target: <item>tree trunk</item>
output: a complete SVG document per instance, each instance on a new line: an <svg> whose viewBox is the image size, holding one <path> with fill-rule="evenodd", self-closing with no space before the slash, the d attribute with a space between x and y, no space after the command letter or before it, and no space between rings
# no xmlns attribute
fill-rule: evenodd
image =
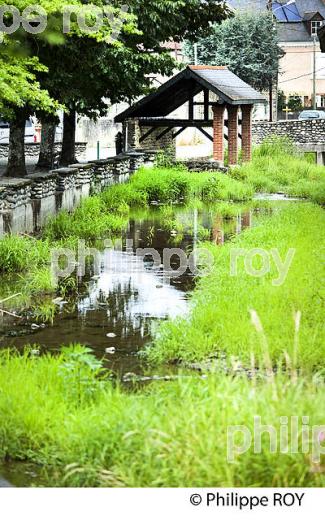
<svg viewBox="0 0 325 520"><path fill-rule="evenodd" d="M37 169L45 169L49 170L53 168L54 158L54 148L55 138L56 124L52 122L42 122L42 127L40 149L40 153L37 165Z"/></svg>
<svg viewBox="0 0 325 520"><path fill-rule="evenodd" d="M22 111L17 111L15 119L10 122L9 144L8 161L5 176L12 177L23 177L27 175L25 160L25 135L26 113Z"/></svg>
<svg viewBox="0 0 325 520"><path fill-rule="evenodd" d="M75 155L75 143L76 121L76 110L71 110L69 114L64 112L63 133L62 152L61 154L60 165L65 166L78 162Z"/></svg>

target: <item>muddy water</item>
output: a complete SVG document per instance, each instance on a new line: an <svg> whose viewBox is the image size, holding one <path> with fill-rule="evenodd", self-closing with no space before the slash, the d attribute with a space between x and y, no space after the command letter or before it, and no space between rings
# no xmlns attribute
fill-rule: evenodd
<svg viewBox="0 0 325 520"><path fill-rule="evenodd" d="M155 326L163 320L186 315L189 307L188 298L195 285L195 277L189 268L180 276L172 276L168 264L174 271L180 268L180 259L175 255L171 257L170 262L164 260L164 250L171 248L178 248L185 252L187 256L192 252L200 239L210 240L220 245L247 227L251 226L253 217L251 212L247 212L230 219L224 219L216 209L205 207L198 210L181 207L173 208L173 215L166 215L163 210L153 207L150 211L133 213L130 218L128 228L109 250L99 252L101 267L98 275L94 276L93 266L90 266L84 279L79 281L79 295L62 304L53 324L32 331L32 321L15 322L13 318L0 318L0 347L13 347L22 348L27 344L38 345L41 351L57 351L60 346L78 342L90 346L98 357L105 357L105 364L119 376L134 373L138 375L154 375L138 353L151 341ZM159 256L154 264L151 254L144 257L136 254L139 248L153 248ZM161 366L154 374L165 375L173 369Z"/></svg>

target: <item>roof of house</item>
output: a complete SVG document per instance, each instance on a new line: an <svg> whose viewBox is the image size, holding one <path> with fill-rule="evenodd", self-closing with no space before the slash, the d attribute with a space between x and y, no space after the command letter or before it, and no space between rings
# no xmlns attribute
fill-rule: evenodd
<svg viewBox="0 0 325 520"><path fill-rule="evenodd" d="M286 6L287 0L274 0L272 5L274 14L278 21L278 31L280 42L312 42L313 38L309 33L305 22L310 21L318 12L325 20L325 2L322 0L295 0L295 2ZM235 9L251 9L255 11L265 11L268 3L267 0L228 0L228 3Z"/></svg>
<svg viewBox="0 0 325 520"><path fill-rule="evenodd" d="M318 14L325 19L325 3L321 0L295 0L295 2L286 6L284 0L279 0L273 3L273 12L279 22L278 29L279 38L281 42L312 42L313 38L310 34L307 27L306 22L311 20Z"/></svg>
<svg viewBox="0 0 325 520"><path fill-rule="evenodd" d="M179 107L188 101L191 96L195 96L205 88L218 95L220 102L224 102L232 105L238 105L258 103L266 103L265 97L259 92L243 81L226 67L210 66L199 65L201 66L189 66L162 85L154 92L145 97L120 114L115 119L116 122L121 122L128 118L137 117L165 117Z"/></svg>
<svg viewBox="0 0 325 520"><path fill-rule="evenodd" d="M311 21L315 16L321 14L318 12L315 11L311 12L305 12L303 18L304 21Z"/></svg>

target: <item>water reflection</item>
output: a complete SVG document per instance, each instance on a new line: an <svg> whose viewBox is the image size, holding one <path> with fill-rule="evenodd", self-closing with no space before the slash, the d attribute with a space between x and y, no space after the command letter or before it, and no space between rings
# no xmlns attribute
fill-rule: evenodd
<svg viewBox="0 0 325 520"><path fill-rule="evenodd" d="M251 226L252 217L250 211L236 217L225 219L214 208L187 209L183 207L173 207L166 219L166 211L158 208L147 211L138 211L131 214L128 227L108 253L103 251L101 258L102 268L99 276L95 276L91 265L78 296L67 304L63 305L52 326L32 331L29 324L18 325L14 326L14 333L19 335L12 337L13 322L1 317L0 332L3 336L0 345L22 347L27 344L38 344L44 350L58 349L61 345L78 342L90 346L99 357L105 356L107 366L119 373L133 372L143 374L148 368L137 354L151 339L155 324L164 319L185 316L188 311L188 296L195 286L195 279L189 268L179 277L171 277L163 262L164 248L178 247L189 255L202 237L218 244L222 244L247 227ZM162 260L159 266L155 265L150 257L141 258L135 255L137 248L155 248ZM175 254L170 262L173 269L178 269L181 261ZM106 350L115 348L114 354L108 354Z"/></svg>

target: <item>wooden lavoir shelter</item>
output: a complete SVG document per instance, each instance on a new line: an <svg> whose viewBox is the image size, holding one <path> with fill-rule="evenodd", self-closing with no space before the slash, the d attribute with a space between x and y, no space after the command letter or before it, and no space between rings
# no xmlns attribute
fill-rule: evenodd
<svg viewBox="0 0 325 520"><path fill-rule="evenodd" d="M252 148L252 111L255 103L266 103L266 98L225 67L209 66L189 66L162 85L154 92L134 104L115 118L115 122L123 123L128 138L127 149L135 149L143 147L145 142L150 142L151 148L153 141L158 142L168 137L174 139L187 128L191 127L199 129L205 136L213 141L213 159L223 164L224 159L224 140L228 139L228 147L229 165L235 165L238 160L238 142L241 138L243 160L248 162L251 158ZM188 112L186 119L176 119L170 114L188 102ZM130 138L130 129L136 134L136 126L139 130L137 138ZM209 127L213 127L213 136L205 130ZM200 116L196 115L196 107L201 107Z"/></svg>

